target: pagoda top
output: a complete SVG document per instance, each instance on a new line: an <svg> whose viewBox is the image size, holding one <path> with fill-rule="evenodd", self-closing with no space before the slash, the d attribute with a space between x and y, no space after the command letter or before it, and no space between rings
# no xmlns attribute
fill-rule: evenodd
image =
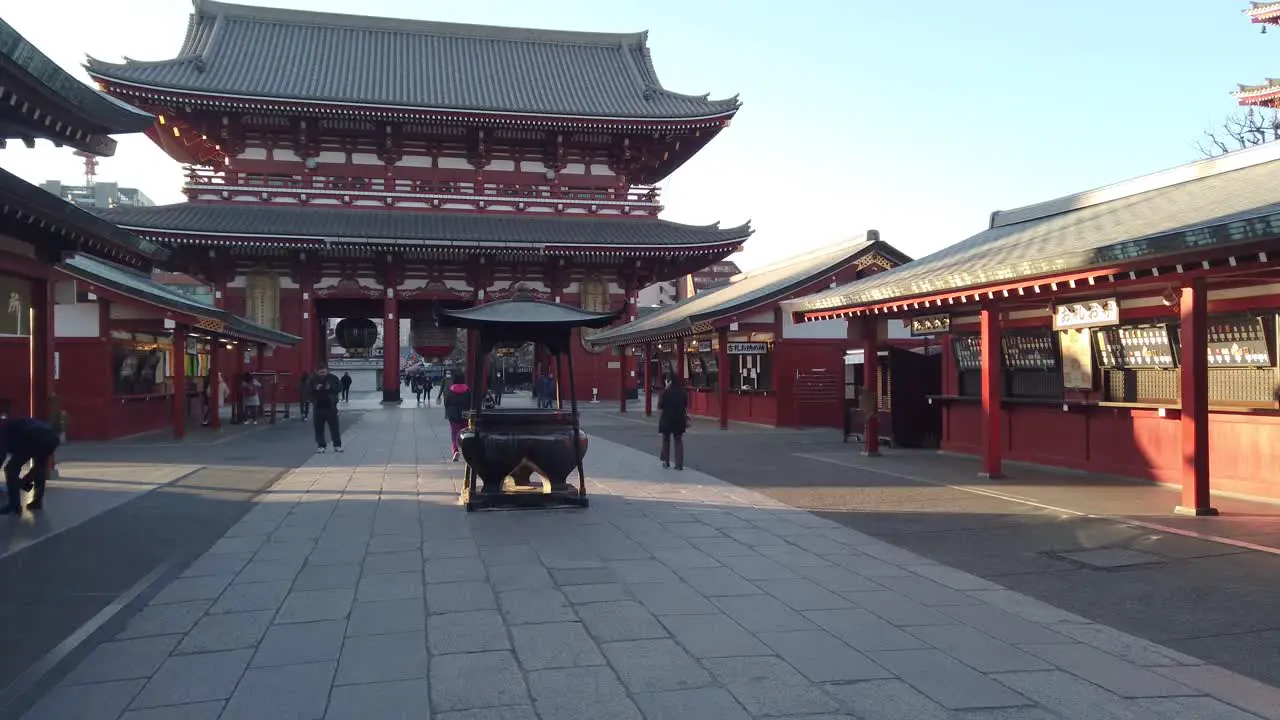
<svg viewBox="0 0 1280 720"><path fill-rule="evenodd" d="M111 63L89 58L85 68L100 82L129 85L175 99L198 100L203 96L224 106L237 100L255 108L269 104L344 106L361 115L381 115L407 111L484 116L576 119L724 124L741 106L736 97L718 100L672 92L661 87L650 56L646 32L625 34L526 29L325 13L194 0L186 37L178 56L170 60Z"/></svg>
<svg viewBox="0 0 1280 720"><path fill-rule="evenodd" d="M1276 25L1280 23L1280 2L1273 1L1269 2L1256 2L1251 2L1251 7L1245 10L1245 14L1249 16L1254 23L1263 23Z"/></svg>
<svg viewBox="0 0 1280 720"><path fill-rule="evenodd" d="M1239 84L1237 90L1232 93L1240 105L1249 106L1274 107L1280 97L1280 79L1268 78L1265 83L1254 85Z"/></svg>

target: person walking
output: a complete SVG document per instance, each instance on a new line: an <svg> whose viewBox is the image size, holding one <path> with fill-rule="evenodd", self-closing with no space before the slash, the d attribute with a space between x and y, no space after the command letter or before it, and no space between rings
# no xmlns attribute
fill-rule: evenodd
<svg viewBox="0 0 1280 720"><path fill-rule="evenodd" d="M30 512L42 509L48 472L52 457L60 444L59 435L50 424L32 418L9 418L0 421L0 459L9 456L4 468L7 502L0 510L0 515L21 515L21 494L25 486L35 489L32 501L25 506ZM30 461L31 468L24 477L20 474L22 469Z"/></svg>
<svg viewBox="0 0 1280 720"><path fill-rule="evenodd" d="M425 389L425 384L424 379L418 374L416 374L411 377L410 383L412 391L415 395L417 404L420 405L423 403L423 396Z"/></svg>
<svg viewBox="0 0 1280 720"><path fill-rule="evenodd" d="M301 422L308 419L311 403L310 398L309 385L311 376L308 372L303 371L300 378L299 387L299 413Z"/></svg>
<svg viewBox="0 0 1280 720"><path fill-rule="evenodd" d="M338 402L343 390L340 381L328 372L327 366L319 366L310 380L308 393L311 401L314 433L318 453L324 453L326 449L326 427L336 453L344 452L340 432L338 413Z"/></svg>
<svg viewBox="0 0 1280 720"><path fill-rule="evenodd" d="M472 392L465 380L465 376L461 370L454 370L452 376L452 383L444 394L444 406L445 414L450 426L452 461L456 463L459 459L458 438L459 434L466 426L465 413L471 410L472 402Z"/></svg>
<svg viewBox="0 0 1280 720"><path fill-rule="evenodd" d="M257 425L261 412L261 396L262 384L252 375L246 372L241 387L241 393L247 424Z"/></svg>
<svg viewBox="0 0 1280 720"><path fill-rule="evenodd" d="M669 373L665 379L665 386L658 399L658 406L660 411L658 430L662 437L660 458L664 468L670 468L673 461L677 470L683 470L684 458L683 436L688 428L689 420L687 413L687 392L680 377Z"/></svg>
<svg viewBox="0 0 1280 720"><path fill-rule="evenodd" d="M350 387L351 387L353 381L348 372L344 372L340 381L340 386L341 398L343 402L349 402Z"/></svg>

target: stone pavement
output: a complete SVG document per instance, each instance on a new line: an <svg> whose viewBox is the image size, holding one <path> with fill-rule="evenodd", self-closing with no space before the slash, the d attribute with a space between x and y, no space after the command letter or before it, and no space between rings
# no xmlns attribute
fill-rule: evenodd
<svg viewBox="0 0 1280 720"><path fill-rule="evenodd" d="M1280 718L1280 691L1100 625L701 473L662 471L652 456L595 438L587 458L594 501L588 510L464 513L455 503L461 466L448 462L440 412L406 407L366 413L349 434L347 454L317 456L276 483L238 524L136 615L114 640L98 646L24 717L34 720L297 719L579 720L902 719Z"/></svg>

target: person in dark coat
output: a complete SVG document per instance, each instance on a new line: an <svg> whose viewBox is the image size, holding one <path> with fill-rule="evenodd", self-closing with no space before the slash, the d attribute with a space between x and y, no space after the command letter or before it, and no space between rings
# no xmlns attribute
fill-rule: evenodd
<svg viewBox="0 0 1280 720"><path fill-rule="evenodd" d="M681 378L673 374L668 374L665 380L665 386L658 398L659 416L658 429L662 437L660 457L664 468L669 468L674 460L675 470L683 470L684 458L683 436L687 430L689 421L687 413L688 395Z"/></svg>
<svg viewBox="0 0 1280 720"><path fill-rule="evenodd" d="M353 381L348 372L344 372L340 382L340 386L341 400L345 402L349 402L350 387L351 387Z"/></svg>
<svg viewBox="0 0 1280 720"><path fill-rule="evenodd" d="M60 436L49 424L33 418L8 418L0 421L0 459L9 456L4 471L7 494L7 503L0 511L0 515L21 515L21 495L24 485L34 488L34 497L27 506L27 510L36 511L42 508L48 471L51 459L60 444ZM21 477L21 470L29 461L32 466L25 477Z"/></svg>
<svg viewBox="0 0 1280 720"><path fill-rule="evenodd" d="M444 406L445 414L450 426L452 459L456 463L459 459L458 438L459 434L466 426L466 420L465 413L472 409L472 391L466 383L464 373L456 369L452 375L452 382L444 393Z"/></svg>
<svg viewBox="0 0 1280 720"><path fill-rule="evenodd" d="M339 380L328 372L326 367L320 366L310 378L308 389L311 403L314 433L318 453L325 453L327 445L325 431L327 427L335 452L343 452L338 415L338 403L343 390Z"/></svg>

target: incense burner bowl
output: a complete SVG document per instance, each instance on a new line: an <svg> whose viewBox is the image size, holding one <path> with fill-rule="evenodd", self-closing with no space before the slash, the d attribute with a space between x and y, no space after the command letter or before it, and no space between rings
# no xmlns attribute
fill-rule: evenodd
<svg viewBox="0 0 1280 720"><path fill-rule="evenodd" d="M459 449L463 458L482 482L481 493L501 493L504 481L510 476L517 486L531 486L534 472L546 479L552 492L568 491L567 477L576 469L578 459L574 451L572 417L568 412L556 410L510 409L494 408L474 413L470 426L459 434ZM580 456L585 456L588 445L586 434L578 430Z"/></svg>

